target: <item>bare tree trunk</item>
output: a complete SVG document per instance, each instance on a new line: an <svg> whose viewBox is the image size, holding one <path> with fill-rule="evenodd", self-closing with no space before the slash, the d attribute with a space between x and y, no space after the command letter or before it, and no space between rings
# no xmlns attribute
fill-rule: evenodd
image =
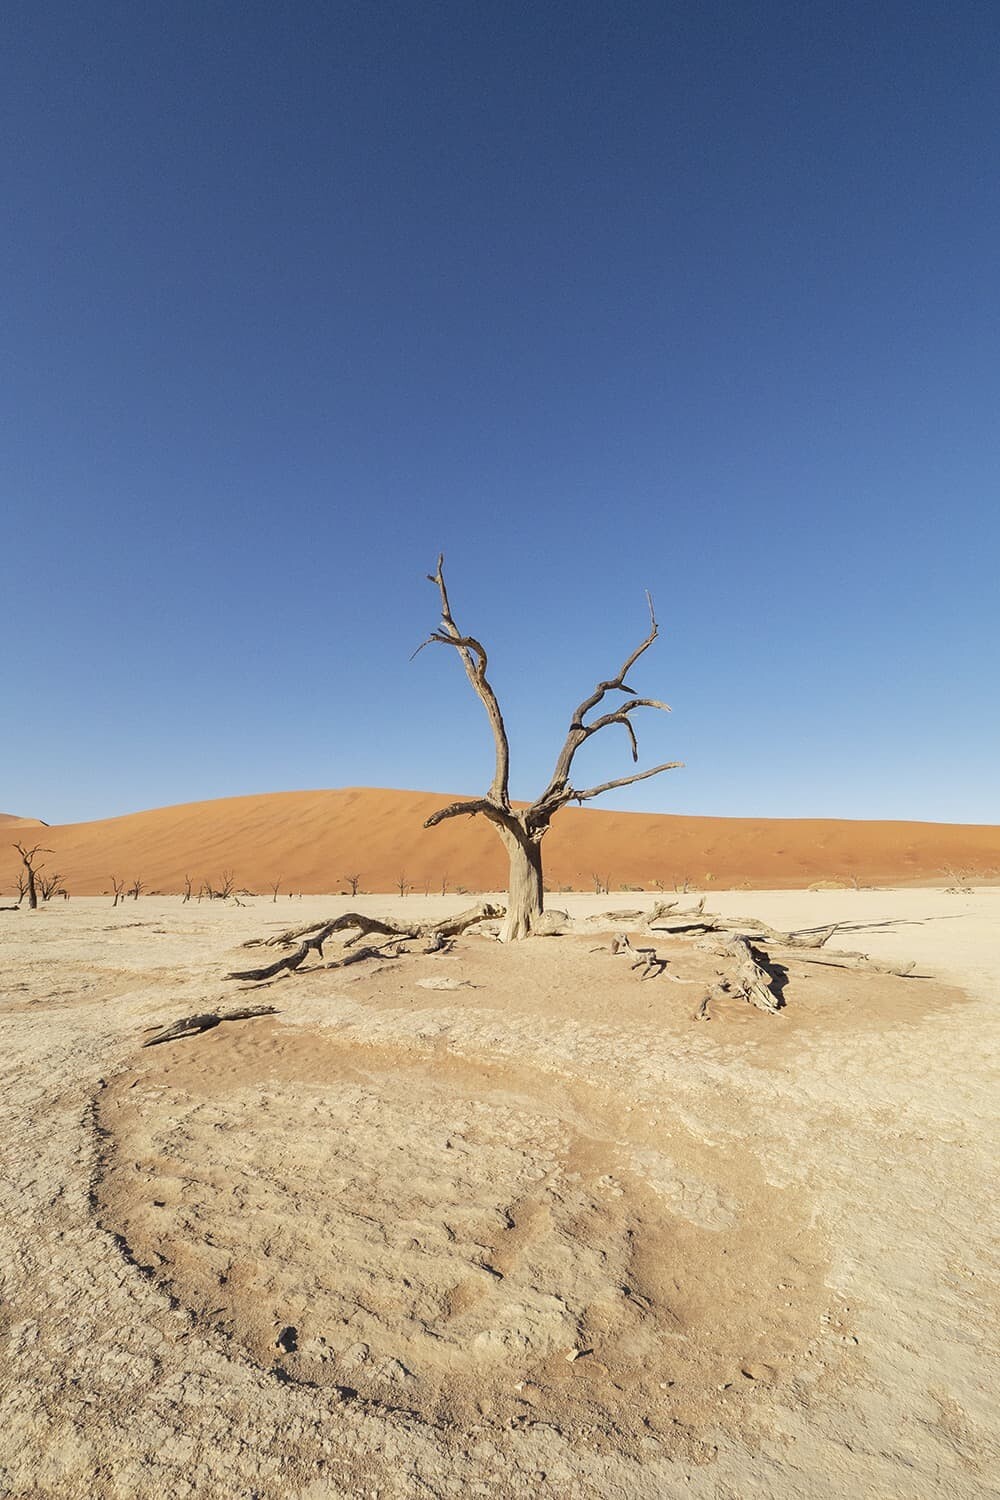
<svg viewBox="0 0 1000 1500"><path fill-rule="evenodd" d="M509 859L508 903L507 913L498 938L503 942L516 941L530 935L543 910L543 884L541 850L540 842L514 833L505 826L493 824L507 850Z"/></svg>

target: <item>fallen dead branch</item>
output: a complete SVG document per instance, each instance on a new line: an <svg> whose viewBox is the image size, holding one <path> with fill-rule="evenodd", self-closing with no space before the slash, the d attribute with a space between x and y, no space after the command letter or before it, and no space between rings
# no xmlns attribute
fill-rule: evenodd
<svg viewBox="0 0 1000 1500"><path fill-rule="evenodd" d="M795 951L792 956L802 962L837 968L861 970L904 978L918 976L914 973L916 966L915 960L904 964L879 962L862 953L851 952L827 951L821 957Z"/></svg>
<svg viewBox="0 0 1000 1500"><path fill-rule="evenodd" d="M630 966L633 971L638 971L639 980L657 976L665 971L666 961L658 957L654 947L634 947L627 934L621 933L614 938L611 945L612 955L626 954L631 961Z"/></svg>
<svg viewBox="0 0 1000 1500"><path fill-rule="evenodd" d="M683 935L698 932L736 932L768 940L787 947L822 948L842 924L836 923L824 927L781 932L755 917L741 916L728 917L705 910L705 897L695 907L677 911L677 902L659 903L649 914L646 924L648 930Z"/></svg>
<svg viewBox="0 0 1000 1500"><path fill-rule="evenodd" d="M199 1034L216 1027L225 1021L244 1020L266 1015L277 1014L276 1008L272 1006L254 1006L245 1008L220 1012L212 1012L186 1017L158 1030L156 1034L143 1043L144 1048Z"/></svg>
<svg viewBox="0 0 1000 1500"><path fill-rule="evenodd" d="M357 928L360 936L375 933L408 937L429 936L439 932L443 937L454 936L480 920L487 920L503 916L503 908L483 902L456 915L433 923L400 924L386 921L360 913L348 913L336 918L320 920L267 937L250 939L241 946L248 948L259 946L288 947L305 937L326 928L331 932Z"/></svg>
<svg viewBox="0 0 1000 1500"><path fill-rule="evenodd" d="M312 952L323 958L323 945L337 932L354 932L344 946L349 946L363 937L377 932L392 941L379 947L368 947L325 966L332 969L363 957L386 956L386 949L402 941L426 938L429 943L428 952L441 951L450 939L480 922L502 916L502 910L487 903L480 904L454 916L432 923L397 924L357 913L352 913L284 933L275 938L255 940L243 946L288 946L299 937L303 939L296 949L269 965L246 971L232 971L224 977L235 980L265 981L284 971L295 971Z"/></svg>
<svg viewBox="0 0 1000 1500"><path fill-rule="evenodd" d="M709 936L714 933L738 936L752 943L763 941L770 947L788 950L789 956L802 962L907 977L913 976L915 963L885 963L871 959L866 953L831 950L824 947L843 924L835 923L822 927L781 932L756 918L743 916L726 917L706 911L703 897L697 907L681 911L675 910L677 903L660 904L651 912L647 924L649 930L684 937Z"/></svg>

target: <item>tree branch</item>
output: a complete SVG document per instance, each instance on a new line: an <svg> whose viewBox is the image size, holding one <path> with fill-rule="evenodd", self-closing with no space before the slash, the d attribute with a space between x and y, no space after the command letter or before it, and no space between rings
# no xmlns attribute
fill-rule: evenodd
<svg viewBox="0 0 1000 1500"><path fill-rule="evenodd" d="M488 797L456 802L436 811L425 820L423 827L431 828L448 819L460 816L472 816L483 814L492 820L507 825L512 821L507 811L492 801Z"/></svg>
<svg viewBox="0 0 1000 1500"><path fill-rule="evenodd" d="M580 791L568 787L565 800L581 802L585 800L589 800L608 791L640 781L662 773L669 770L683 767L684 763L680 762L669 762L633 775L608 782L586 790Z"/></svg>
<svg viewBox="0 0 1000 1500"><path fill-rule="evenodd" d="M627 658L616 677L598 684L594 691L576 708L549 784L533 807L550 815L567 802L581 796L571 789L569 779L573 760L580 747L593 735L612 724L624 724L629 736L633 761L638 761L638 747L635 732L628 715L637 708L644 707L669 712L669 705L659 700L634 697L634 690L626 681L628 672L639 658L657 638L658 629L651 597L647 590L646 597L650 618L650 632ZM585 718L612 690L632 695L629 701L587 723ZM618 781L582 795L588 797L616 786L628 784ZM660 767L643 775L651 776L668 767Z"/></svg>
<svg viewBox="0 0 1000 1500"><path fill-rule="evenodd" d="M495 744L495 772L487 797L490 802L506 811L510 810L509 791L509 745L504 721L496 695L486 676L488 661L486 650L477 639L461 633L453 618L443 573L443 554L439 554L436 572L427 579L438 587L441 601L442 627L433 632L417 651L432 642L450 645L458 650L471 685L483 704L489 720ZM434 826L430 821L425 826Z"/></svg>

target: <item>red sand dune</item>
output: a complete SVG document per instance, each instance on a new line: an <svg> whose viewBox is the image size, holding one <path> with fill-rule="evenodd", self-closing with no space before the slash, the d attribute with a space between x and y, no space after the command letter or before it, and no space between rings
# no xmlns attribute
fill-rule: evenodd
<svg viewBox="0 0 1000 1500"><path fill-rule="evenodd" d="M363 788L237 797L156 809L101 821L48 827L33 820L5 818L0 829L0 892L12 891L19 861L12 842L30 828L53 852L42 857L50 871L59 871L70 894L96 894L110 889L112 873L130 883L138 877L149 891L182 891L185 877L218 885L224 871L232 871L237 888L261 892L280 879L282 892L322 893L343 890L349 873L358 873L363 891L393 891L403 876L413 890L496 890L506 883L506 857L494 832L481 818L452 820L428 831L421 825L430 812L454 799L444 794ZM557 815L544 846L548 888L592 889L596 873L614 888L672 886L687 879L695 886L802 887L821 880L925 884L948 883L950 871L964 871L982 882L1000 875L1000 828L994 826L808 819L738 819L632 813L569 808Z"/></svg>

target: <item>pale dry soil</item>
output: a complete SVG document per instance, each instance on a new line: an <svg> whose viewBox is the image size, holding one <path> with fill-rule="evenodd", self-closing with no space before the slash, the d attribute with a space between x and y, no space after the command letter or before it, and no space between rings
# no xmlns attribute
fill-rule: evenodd
<svg viewBox="0 0 1000 1500"><path fill-rule="evenodd" d="M247 938L352 908L416 918L460 909L468 899L313 898L181 905L180 898L78 899L36 912L0 912L3 1203L0 1218L0 1495L23 1497L565 1496L916 1500L997 1494L995 1194L1000 890L956 896L933 890L713 893L712 908L753 913L782 928L844 921L834 946L917 961L918 977L902 980L792 962L779 1016L730 1001L693 1020L714 960L679 940L655 940L675 979L638 980L608 946L619 919L507 948L471 935L448 954L304 971L251 992L221 976L274 953L240 948ZM257 1001L279 1012L148 1049L149 1028L197 1011ZM653 898L557 897L577 915L652 904Z"/></svg>

